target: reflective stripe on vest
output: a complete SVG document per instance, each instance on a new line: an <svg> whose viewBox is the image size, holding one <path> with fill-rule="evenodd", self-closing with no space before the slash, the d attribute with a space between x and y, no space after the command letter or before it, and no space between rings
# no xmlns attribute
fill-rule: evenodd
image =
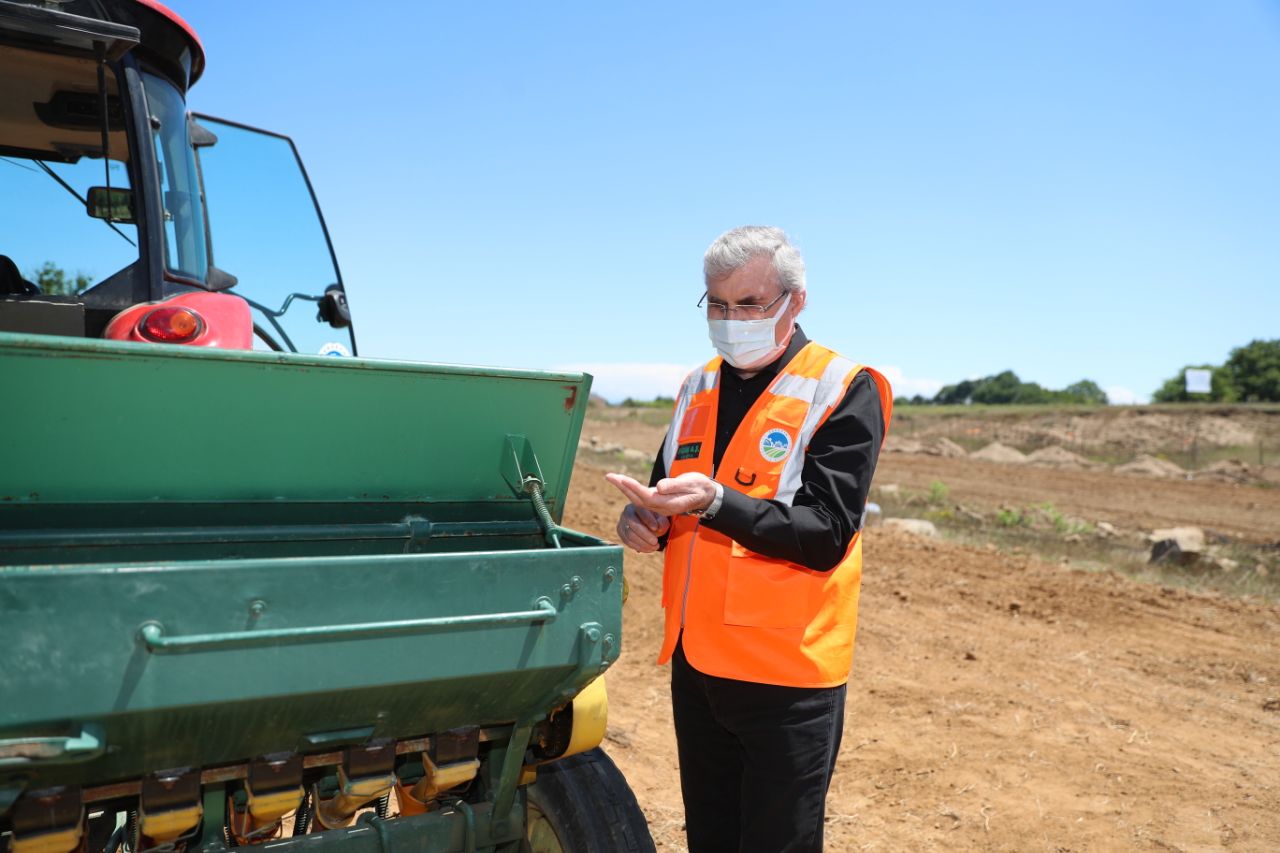
<svg viewBox="0 0 1280 853"><path fill-rule="evenodd" d="M790 562L754 553L723 534L701 526L695 517L673 517L664 562L663 605L666 610L665 633L659 663L666 663L680 637L687 658L696 669L710 675L785 686L826 687L845 683L850 672L861 574L861 533L856 531L841 562L829 572L818 572ZM846 393L856 375L864 369L873 375L880 396L886 432L892 409L891 389L883 376L811 341L798 353L754 403L737 428L716 472L713 468L721 359L717 358L690 374L682 385L662 454L669 477L697 471L752 497L791 504L799 490L808 443Z"/></svg>

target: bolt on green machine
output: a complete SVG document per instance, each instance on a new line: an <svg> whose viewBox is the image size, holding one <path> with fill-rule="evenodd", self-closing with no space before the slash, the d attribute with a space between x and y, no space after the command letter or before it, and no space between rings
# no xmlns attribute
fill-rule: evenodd
<svg viewBox="0 0 1280 853"><path fill-rule="evenodd" d="M633 794L599 746L606 721L603 673L621 653L622 557L620 548L560 525L591 378L587 375L361 360L341 279L306 175L288 138L186 112L186 91L203 70L203 51L191 28L154 0L77 0L56 4L0 2L0 301L0 408L11 431L0 452L0 848L19 853L178 853L260 845L369 851L513 851L588 853L654 849Z"/></svg>

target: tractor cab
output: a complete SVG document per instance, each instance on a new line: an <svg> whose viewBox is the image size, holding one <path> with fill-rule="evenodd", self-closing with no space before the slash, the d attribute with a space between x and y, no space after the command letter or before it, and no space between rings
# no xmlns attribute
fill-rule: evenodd
<svg viewBox="0 0 1280 853"><path fill-rule="evenodd" d="M62 0L42 3L0 0L0 225L0 331L343 356L356 355L356 344L339 269L306 172L289 137L187 111L186 94L204 69L201 41L181 18L153 0Z"/></svg>

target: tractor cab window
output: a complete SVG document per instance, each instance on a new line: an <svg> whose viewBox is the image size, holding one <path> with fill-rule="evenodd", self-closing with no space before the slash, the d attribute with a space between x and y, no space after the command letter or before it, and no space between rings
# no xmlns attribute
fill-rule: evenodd
<svg viewBox="0 0 1280 853"><path fill-rule="evenodd" d="M0 299L38 295L72 298L138 260L138 234L125 209L116 221L90 217L85 207L91 189L109 183L114 190L130 188L130 153L115 73L107 71L109 161L104 169L100 100L98 94L97 63L93 60L0 45L0 190Z"/></svg>
<svg viewBox="0 0 1280 853"><path fill-rule="evenodd" d="M189 139L184 100L179 91L168 81L150 74L143 74L143 80L157 161L163 210L166 268L175 276L201 283L206 280L209 265L203 209L200 201L198 180L193 152Z"/></svg>
<svg viewBox="0 0 1280 853"><path fill-rule="evenodd" d="M340 276L325 228L308 179L290 138L205 116L196 115L196 149L208 219L211 264L238 281L228 292L248 300L255 320L255 347L315 355L348 356L356 354Z"/></svg>

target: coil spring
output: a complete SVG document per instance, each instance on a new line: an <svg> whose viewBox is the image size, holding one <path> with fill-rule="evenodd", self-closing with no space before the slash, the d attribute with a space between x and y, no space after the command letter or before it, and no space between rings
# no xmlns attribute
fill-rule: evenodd
<svg viewBox="0 0 1280 853"><path fill-rule="evenodd" d="M311 822L313 805L312 792L308 791L296 812L292 835L295 837L307 834Z"/></svg>

